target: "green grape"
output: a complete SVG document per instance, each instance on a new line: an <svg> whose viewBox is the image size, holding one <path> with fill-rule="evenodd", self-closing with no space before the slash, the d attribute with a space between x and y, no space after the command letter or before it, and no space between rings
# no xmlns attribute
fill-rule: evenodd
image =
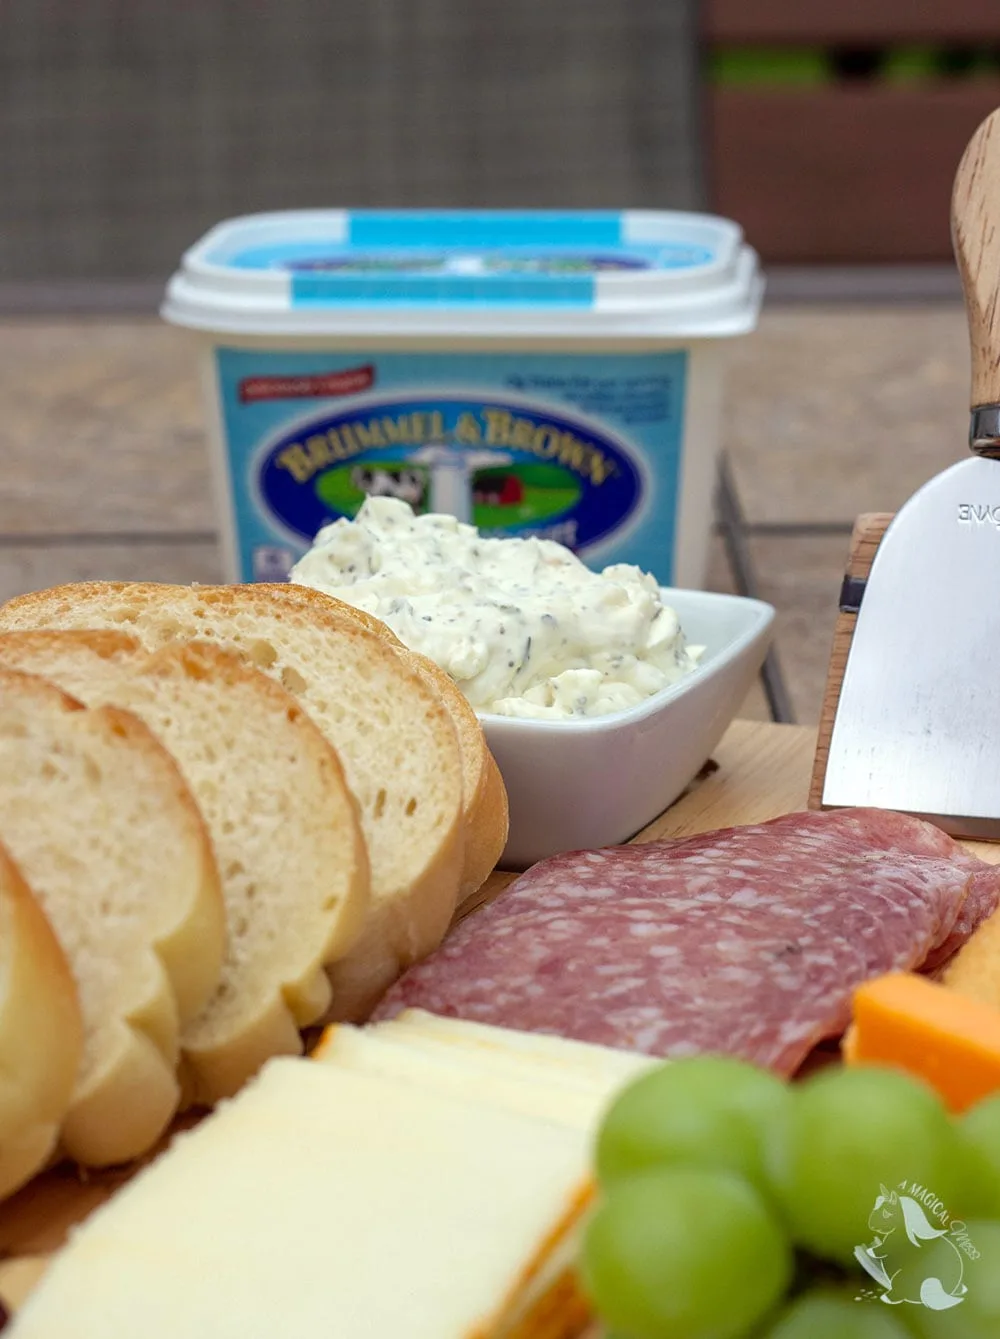
<svg viewBox="0 0 1000 1339"><path fill-rule="evenodd" d="M864 1066L823 1071L797 1086L787 1112L769 1130L766 1145L767 1170L773 1193L796 1242L819 1256L853 1264L856 1248L865 1245L883 1224L875 1219L875 1197L920 1186L950 1211L960 1208L965 1178L965 1151L957 1129L932 1089L898 1071Z"/></svg>
<svg viewBox="0 0 1000 1339"><path fill-rule="evenodd" d="M609 1327L635 1339L739 1339L772 1308L788 1287L793 1265L789 1241L757 1192L745 1181L727 1172L675 1167L635 1174L612 1185L597 1208L585 1232L581 1262L583 1284Z"/></svg>
<svg viewBox="0 0 1000 1339"><path fill-rule="evenodd" d="M920 1305L906 1307L908 1322L919 1339L996 1339L1000 1334L1000 1221L970 1220L964 1224L952 1223L952 1236L960 1227L969 1247L978 1253L978 1260L962 1253L963 1272L962 1283L966 1290L961 1303L947 1310L936 1311Z"/></svg>
<svg viewBox="0 0 1000 1339"><path fill-rule="evenodd" d="M681 1060L653 1069L629 1085L618 1097L604 1119L598 1138L596 1154L597 1176L607 1186L627 1175L661 1165L680 1164L727 1169L744 1176L760 1188L764 1187L762 1154L763 1130L790 1101L788 1086L772 1074L731 1057L708 1055Z"/></svg>
<svg viewBox="0 0 1000 1339"><path fill-rule="evenodd" d="M974 1207L966 1210L984 1217L1000 1216L1000 1094L984 1100L968 1111L960 1120L960 1129L973 1165L973 1180L979 1191L979 1198Z"/></svg>
<svg viewBox="0 0 1000 1339"><path fill-rule="evenodd" d="M830 1289L818 1289L804 1294L790 1304L773 1326L760 1332L759 1339L911 1339L908 1329L889 1307L875 1302L855 1300L850 1294Z"/></svg>

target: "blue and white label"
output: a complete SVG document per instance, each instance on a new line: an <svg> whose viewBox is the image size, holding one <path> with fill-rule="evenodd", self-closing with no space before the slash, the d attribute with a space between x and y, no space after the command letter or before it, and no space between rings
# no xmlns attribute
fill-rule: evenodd
<svg viewBox="0 0 1000 1339"><path fill-rule="evenodd" d="M339 517L353 518L368 494L401 496L417 511L449 511L491 536L542 536L565 544L596 568L615 562L635 563L669 585L673 572L687 358L683 349L644 354L497 354L268 351L219 348L216 357L240 580L280 580L323 525Z"/></svg>

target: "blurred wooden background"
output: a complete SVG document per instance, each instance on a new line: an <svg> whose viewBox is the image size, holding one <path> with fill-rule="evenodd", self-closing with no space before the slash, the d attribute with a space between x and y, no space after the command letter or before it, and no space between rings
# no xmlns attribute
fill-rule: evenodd
<svg viewBox="0 0 1000 1339"><path fill-rule="evenodd" d="M953 174L965 145L978 123L1000 103L1000 3L996 0L704 0L701 29L709 62L706 157L711 208L739 220L767 260L803 263L941 262L951 260L948 207Z"/></svg>

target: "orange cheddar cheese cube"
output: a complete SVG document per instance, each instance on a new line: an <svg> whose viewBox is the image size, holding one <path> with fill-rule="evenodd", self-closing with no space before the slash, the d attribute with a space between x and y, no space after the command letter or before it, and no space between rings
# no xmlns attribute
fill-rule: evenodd
<svg viewBox="0 0 1000 1339"><path fill-rule="evenodd" d="M931 1084L951 1111L959 1114L1000 1089L1000 1010L964 997L948 988L916 974L890 974L864 984L853 995L853 1023L842 1043L843 1059L850 1064L876 1063L899 1068Z"/></svg>

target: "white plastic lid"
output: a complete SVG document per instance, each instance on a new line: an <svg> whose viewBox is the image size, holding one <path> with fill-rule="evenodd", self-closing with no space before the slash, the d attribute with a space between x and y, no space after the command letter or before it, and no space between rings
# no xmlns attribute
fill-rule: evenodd
<svg viewBox="0 0 1000 1339"><path fill-rule="evenodd" d="M316 210L251 215L219 223L185 254L167 289L161 315L176 325L223 334L292 336L338 334L622 335L677 337L712 337L742 334L755 326L764 287L758 260L736 223L706 214L647 211L448 211Z"/></svg>

